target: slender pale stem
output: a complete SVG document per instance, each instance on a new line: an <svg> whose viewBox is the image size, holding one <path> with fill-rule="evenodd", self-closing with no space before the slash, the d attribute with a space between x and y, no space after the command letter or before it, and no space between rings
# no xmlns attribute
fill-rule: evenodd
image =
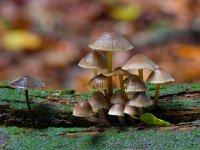
<svg viewBox="0 0 200 150"><path fill-rule="evenodd" d="M97 69L93 69L94 75L94 77L98 75L98 70Z"/></svg>
<svg viewBox="0 0 200 150"><path fill-rule="evenodd" d="M32 114L30 103L29 97L29 93L28 90L25 90L26 103L28 108L29 113L31 118L32 124L34 128L37 128Z"/></svg>
<svg viewBox="0 0 200 150"><path fill-rule="evenodd" d="M160 90L160 84L156 84L156 89L154 99L154 110L157 111L158 109L158 101Z"/></svg>
<svg viewBox="0 0 200 150"><path fill-rule="evenodd" d="M108 65L107 63L108 67L107 65L108 73L112 72L112 51L108 51ZM108 79L108 94L110 98L112 95L112 91L113 93L112 88L112 77L111 75Z"/></svg>
<svg viewBox="0 0 200 150"><path fill-rule="evenodd" d="M138 69L138 74L141 80L142 79L143 81L143 69Z"/></svg>
<svg viewBox="0 0 200 150"><path fill-rule="evenodd" d="M98 109L98 113L100 118L103 120L104 120L105 124L105 125L110 126L112 125L107 121L107 120L106 116L103 110L104 109Z"/></svg>
<svg viewBox="0 0 200 150"><path fill-rule="evenodd" d="M144 110L143 112L143 107L139 107L138 110L138 112L139 116L143 114Z"/></svg>
<svg viewBox="0 0 200 150"><path fill-rule="evenodd" d="M125 91L125 89L123 81L123 74L120 74L119 77L120 88L123 96L127 102L128 98L128 97Z"/></svg>
<svg viewBox="0 0 200 150"><path fill-rule="evenodd" d="M117 116L119 121L121 125L126 126L126 123L123 116Z"/></svg>

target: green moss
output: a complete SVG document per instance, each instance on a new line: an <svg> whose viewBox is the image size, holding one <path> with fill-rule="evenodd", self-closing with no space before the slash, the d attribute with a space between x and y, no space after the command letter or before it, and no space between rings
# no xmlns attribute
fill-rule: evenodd
<svg viewBox="0 0 200 150"><path fill-rule="evenodd" d="M164 150L175 149L181 150L196 149L200 149L199 142L200 132L200 128L183 131L170 130L164 131L157 131L153 128L145 130L139 131L134 131L131 127L124 131L119 131L114 128L105 132L102 134L82 134L71 136L67 136L67 133L76 132L87 131L87 128L51 128L40 130L35 130L12 127L5 128L3 127L2 129L10 138L5 148L8 149L28 149L32 150L39 149L67 149L74 150L78 149L87 150L93 149L94 150L105 150L110 149L108 150L129 149L160 149Z"/></svg>

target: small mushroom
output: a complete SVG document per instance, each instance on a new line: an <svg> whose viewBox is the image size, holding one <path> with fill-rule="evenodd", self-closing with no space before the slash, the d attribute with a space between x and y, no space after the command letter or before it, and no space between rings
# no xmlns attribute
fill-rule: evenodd
<svg viewBox="0 0 200 150"><path fill-rule="evenodd" d="M120 68L122 67L117 67L119 68L115 68L111 73L104 73L104 75L109 76L113 76L118 75L119 76L119 80L120 88L124 97L124 98L128 100L128 98L126 94L123 81L123 77L124 75L128 76L132 74L127 71Z"/></svg>
<svg viewBox="0 0 200 150"><path fill-rule="evenodd" d="M31 119L33 127L36 128L36 126L33 115L31 109L29 97L29 90L34 89L39 89L44 87L45 86L44 83L41 82L34 78L30 76L24 76L22 77L17 79L10 82L10 87L11 87L16 89L25 90L26 103L28 108L28 109Z"/></svg>
<svg viewBox="0 0 200 150"><path fill-rule="evenodd" d="M126 100L123 96L121 91L119 90L117 90L113 95L111 98L111 99L110 103L113 104L125 104L126 102Z"/></svg>
<svg viewBox="0 0 200 150"><path fill-rule="evenodd" d="M92 107L88 101L87 101L82 100L78 102L75 106L73 110L73 115L79 117L83 117L87 119L89 121L102 124L104 120L99 119L92 116Z"/></svg>
<svg viewBox="0 0 200 150"><path fill-rule="evenodd" d="M89 53L83 58L82 58L78 65L83 68L93 69L94 73L94 77L95 76L98 74L98 70L96 69L105 69L106 67L106 63L107 61L105 57L100 53L96 51L93 51Z"/></svg>
<svg viewBox="0 0 200 150"><path fill-rule="evenodd" d="M159 67L146 56L141 54L137 54L133 56L122 68L122 69L127 70L131 70L138 69L138 73L140 78L143 80L143 69L147 69L153 71Z"/></svg>
<svg viewBox="0 0 200 150"><path fill-rule="evenodd" d="M128 114L131 122L133 124L135 124L134 118L137 118L135 117L137 114L137 108L134 106L132 106L129 104L130 102L131 101L127 102L125 106L124 113Z"/></svg>
<svg viewBox="0 0 200 150"><path fill-rule="evenodd" d="M124 113L125 113L133 117L137 115L137 110L135 106L131 106L130 104L130 100L129 102L127 102L125 106Z"/></svg>
<svg viewBox="0 0 200 150"><path fill-rule="evenodd" d="M138 92L140 93L136 93L135 95L130 101L129 105L138 107L139 109L138 108L139 112L139 114L140 116L143 112L143 108L150 107L148 106L152 105L152 101L150 97L144 92Z"/></svg>
<svg viewBox="0 0 200 150"><path fill-rule="evenodd" d="M129 76L125 79L124 80L125 87L127 92L142 92L147 90L147 88L143 80L141 80L138 76L134 75L131 75Z"/></svg>
<svg viewBox="0 0 200 150"><path fill-rule="evenodd" d="M99 92L97 92L93 95L90 97L88 102L89 102L93 109L97 109L98 111L99 116L101 119L106 121L108 126L109 125L111 124L107 121L107 120L106 116L103 110L104 109L108 109L109 107L109 103L107 99L104 95L104 94L98 91Z"/></svg>
<svg viewBox="0 0 200 150"><path fill-rule="evenodd" d="M108 88L108 77L102 74L100 74L94 77L88 82L88 86L86 86L90 89L103 90L104 90L105 95L108 96L107 90Z"/></svg>
<svg viewBox="0 0 200 150"><path fill-rule="evenodd" d="M122 125L126 125L126 123L124 119L124 105L122 104L114 104L110 109L108 113L110 115L117 116L119 121Z"/></svg>
<svg viewBox="0 0 200 150"><path fill-rule="evenodd" d="M174 78L166 71L160 68L159 68L155 70L149 75L149 76L147 80L147 82L156 84L156 90L154 100L154 110L157 111L158 107L158 101L160 89L160 84L162 84L174 81Z"/></svg>
<svg viewBox="0 0 200 150"><path fill-rule="evenodd" d="M103 51L108 51L108 61L107 66L108 64L107 70L108 68L108 73L112 72L112 52L123 51L131 50L133 48L131 44L122 36L116 33L113 33L105 32L101 34L98 39L91 44L89 44L89 46L91 49ZM111 98L112 95L112 77L109 77L108 86L108 93Z"/></svg>

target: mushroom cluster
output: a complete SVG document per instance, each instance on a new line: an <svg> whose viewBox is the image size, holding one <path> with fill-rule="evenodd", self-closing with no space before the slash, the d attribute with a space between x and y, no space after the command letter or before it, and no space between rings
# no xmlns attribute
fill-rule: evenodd
<svg viewBox="0 0 200 150"><path fill-rule="evenodd" d="M96 91L89 100L84 102L90 110L89 116L91 117L92 114L91 111L98 111L99 116L98 120L102 121L108 125L110 125L110 120L108 120L108 115L117 116L118 120L122 125L126 125L126 121L124 118L125 114L128 114L132 123L134 122L134 118L143 114L144 110L143 109L153 104L155 112L158 110L158 101L159 95L160 85L169 82L174 81L173 77L166 71L160 68L151 60L146 56L142 54L137 54L132 57L124 66L115 68L113 71L112 66L112 58L113 52L124 51L132 50L133 46L124 37L116 33L105 32L95 41L89 45L92 51L83 58L78 64L80 67L92 69L94 70L94 76L88 83L88 89ZM146 81L146 82L155 84L156 86L154 101L152 102L151 98L147 95L146 91L148 90L143 77L143 71L145 70L152 71ZM88 115L84 115L86 110L84 110L85 108L79 106L82 106L83 101L79 101L75 106L73 113L75 116L88 118ZM120 88L113 93L112 78L114 76L118 76ZM108 52L107 58L99 52L106 51ZM134 70L138 70L138 75L131 74L130 72ZM98 69L107 69L107 72L99 72ZM98 122L94 118L93 121ZM77 109L80 111L77 113ZM104 91L104 94L101 92Z"/></svg>

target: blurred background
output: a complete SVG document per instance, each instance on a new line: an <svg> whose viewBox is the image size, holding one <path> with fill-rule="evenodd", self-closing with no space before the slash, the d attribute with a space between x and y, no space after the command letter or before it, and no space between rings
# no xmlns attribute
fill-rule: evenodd
<svg viewBox="0 0 200 150"><path fill-rule="evenodd" d="M121 66L136 53L142 53L148 56L157 64L171 73L176 80L176 83L189 83L200 82L200 0L155 0L151 1L145 0L0 0L0 80L10 80L23 75L30 75L44 81L47 89L62 88L71 88L80 91L87 91L86 84L93 75L91 70L83 69L77 66L80 59L90 51L88 44L94 41L102 32L107 31L118 32L127 38L134 46L134 50L123 53L119 52L114 54L114 67Z"/></svg>

